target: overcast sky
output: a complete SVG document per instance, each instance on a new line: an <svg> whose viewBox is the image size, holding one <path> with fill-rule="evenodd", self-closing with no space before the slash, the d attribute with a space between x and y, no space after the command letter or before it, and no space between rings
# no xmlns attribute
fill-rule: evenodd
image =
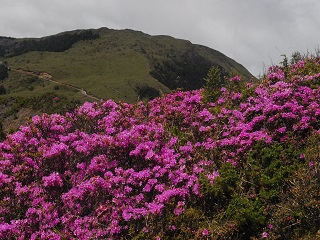
<svg viewBox="0 0 320 240"><path fill-rule="evenodd" d="M50 35L69 30L106 27L114 29L134 29L153 35L166 35L189 40L193 43L204 45L219 51L232 58L246 67L250 72L256 76L263 73L264 69L272 64L278 64L282 59L281 54L289 56L296 51L305 52L314 52L320 43L320 0L315 0L1 0L0 11L0 36L21 37L40 37Z"/></svg>

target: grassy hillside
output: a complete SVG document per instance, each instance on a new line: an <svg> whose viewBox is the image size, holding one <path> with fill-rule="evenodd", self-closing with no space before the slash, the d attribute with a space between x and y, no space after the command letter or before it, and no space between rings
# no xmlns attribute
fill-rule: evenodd
<svg viewBox="0 0 320 240"><path fill-rule="evenodd" d="M63 33L56 35L38 39L20 39L0 38L0 46L8 51L0 51L0 55L7 61L12 69L20 68L37 72L46 72L52 75L53 79L78 87L99 98L133 102L137 101L139 94L139 86L147 86L161 93L168 93L171 89L182 88L188 90L197 89L203 86L203 79L212 65L219 66L226 74L236 71L248 79L252 76L244 67L217 51L201 46L192 44L188 41L181 40L166 36L151 36L140 32L129 30L114 30L104 28L96 30L81 30ZM60 38L68 40L64 47ZM61 48L57 48L57 44L63 45Z"/></svg>
<svg viewBox="0 0 320 240"><path fill-rule="evenodd" d="M63 100L62 109L54 108L57 112L62 113L71 106L75 106L86 101L98 101L102 99L110 99L132 103L142 99L151 99L177 88L188 90L201 88L208 71L212 66L218 67L223 75L238 72L245 79L249 79L253 76L242 66L219 52L209 48L193 44L188 41L166 36L151 36L141 32L130 30L116 30L101 28L102 29L75 30L41 38L27 38L17 39L5 37L0 37L0 61L6 61L11 69L6 79L0 81L0 101L6 104L1 104L0 119L3 123L5 131L10 132L25 122L26 118L50 110L52 103L47 96L57 97ZM42 109L37 106L38 101L34 101L34 98L47 99L47 106L42 105Z"/></svg>

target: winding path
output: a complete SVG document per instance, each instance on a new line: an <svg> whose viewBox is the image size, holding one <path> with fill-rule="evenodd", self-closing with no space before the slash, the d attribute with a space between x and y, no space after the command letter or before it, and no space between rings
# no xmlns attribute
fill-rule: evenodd
<svg viewBox="0 0 320 240"><path fill-rule="evenodd" d="M73 89L78 91L89 98L93 99L97 101L100 101L101 99L91 94L87 94L87 93L85 90L69 84L64 83L60 81L53 79L52 75L48 74L50 73L42 72L36 72L28 70L25 70L21 68L16 68L18 69L12 69L17 72L34 76L38 77L41 79L58 84L64 86L69 87L67 88Z"/></svg>

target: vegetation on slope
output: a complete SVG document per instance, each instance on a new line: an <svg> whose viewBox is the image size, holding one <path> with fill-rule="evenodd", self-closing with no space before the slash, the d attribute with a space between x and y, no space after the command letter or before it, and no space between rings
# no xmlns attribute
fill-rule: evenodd
<svg viewBox="0 0 320 240"><path fill-rule="evenodd" d="M0 57L9 57L18 56L25 53L32 51L41 51L58 52L62 52L67 50L72 47L72 45L82 40L93 40L99 38L99 34L95 33L91 30L82 30L78 31L72 31L50 36L37 39L17 39L5 37L0 37Z"/></svg>
<svg viewBox="0 0 320 240"><path fill-rule="evenodd" d="M0 121L3 125L3 131L7 133L18 129L19 126L25 124L27 118L42 113L63 113L70 110L74 107L86 101L92 101L93 99L88 96L83 94L77 90L71 88L67 86L63 85L40 78L39 76L21 73L11 70L9 73L10 77L1 81L0 82ZM61 100L58 103L53 103L53 99L56 97Z"/></svg>
<svg viewBox="0 0 320 240"><path fill-rule="evenodd" d="M261 83L243 83L237 75L223 81L220 89L212 82L216 76L220 78L220 72L212 69L207 78L208 85L202 90L182 92L178 91L148 102L140 102L136 104L116 103L110 100L97 103L86 103L75 110L64 115L54 114L33 117L25 127L10 135L0 145L0 237L6 239L102 239L106 238L135 239L319 239L320 219L320 148L320 58L313 57L295 61L291 64L285 59L282 66L272 66ZM212 95L209 89L214 89L218 93Z"/></svg>
<svg viewBox="0 0 320 240"><path fill-rule="evenodd" d="M4 60L0 66L0 99L7 104L0 113L0 119L3 123L4 132L10 132L25 123L25 118L44 111L35 106L25 107L16 103L23 101L32 102L33 98L53 94L69 101L69 105L74 105L73 102L98 101L104 99L134 103L140 100L149 100L167 93L176 88L191 89L199 89L205 83L204 79L209 68L213 66L219 67L223 76L227 76L231 72L238 72L247 79L253 76L239 64L217 51L185 41L166 36L151 36L140 32L129 30L113 30L105 28L94 30L77 30L41 38L17 39L5 37L0 37L0 60ZM11 116L7 116L6 112L12 112ZM50 76L43 79L43 75ZM21 109L16 108L20 105Z"/></svg>
<svg viewBox="0 0 320 240"><path fill-rule="evenodd" d="M49 92L38 96L28 97L23 96L7 97L0 97L0 123L1 127L0 132L2 141L6 134L14 132L18 130L20 125L25 125L27 120L31 118L32 116L37 115L44 113L51 114L56 113L63 114L74 109L78 106L81 105L79 100L72 100L62 95L53 92Z"/></svg>
<svg viewBox="0 0 320 240"><path fill-rule="evenodd" d="M47 72L55 79L82 89L100 98L135 103L139 97L139 85L145 85L161 93L168 93L175 88L183 88L187 90L203 88L203 79L211 66L218 66L226 73L237 71L247 79L254 77L242 66L220 52L201 46L192 44L188 41L176 39L166 36L151 36L140 32L129 30L113 30L105 28L94 30L81 30L63 33L38 39L20 39L0 38L0 45L7 50L3 55L12 69L20 68L37 72Z"/></svg>
<svg viewBox="0 0 320 240"><path fill-rule="evenodd" d="M0 80L3 80L7 78L8 76L8 68L6 64L6 62L0 62Z"/></svg>

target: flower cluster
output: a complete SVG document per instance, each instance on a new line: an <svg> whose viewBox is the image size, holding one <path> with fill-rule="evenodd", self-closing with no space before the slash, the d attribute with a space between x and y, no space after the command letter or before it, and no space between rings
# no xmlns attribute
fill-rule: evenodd
<svg viewBox="0 0 320 240"><path fill-rule="evenodd" d="M212 168L213 160L194 156L193 144L188 141L182 145L181 140L166 130L167 116L159 115L155 106L151 112L142 102L137 105L117 104L111 101L97 103L86 103L74 112L63 116L55 114L51 115L36 116L24 127L17 132L8 136L7 140L0 144L1 152L0 178L2 187L0 204L1 218L0 236L6 238L19 236L23 239L49 238L56 239L73 237L83 239L100 238L124 234L127 230L128 222L146 218L150 215L161 215L169 202L175 201L172 212L178 216L183 212L185 203L191 195L200 196L199 187L199 175L209 176L211 183L219 174ZM185 101L185 108L190 110L200 103L200 92L175 94Z"/></svg>
<svg viewBox="0 0 320 240"><path fill-rule="evenodd" d="M8 136L0 145L0 238L5 239L15 238L24 239L97 239L129 235L128 224L137 222L135 231L148 232L149 220L160 216L165 212L173 214L178 217L182 215L191 199L202 197L200 178L204 179L213 185L219 176L219 167L226 162L230 162L235 166L241 166L243 158L256 142L262 141L268 144L274 141L288 141L289 137L296 140L320 129L320 89L311 86L310 82L319 80L317 75L307 77L298 75L285 80L283 72L279 67L272 67L267 76L269 81L256 85L251 84L246 87L254 93L249 97L244 99L241 92L229 91L223 87L218 102L202 102L202 90L186 92L176 92L146 103L140 102L136 104L116 103L110 100L97 103L86 103L73 112L64 116L56 114L36 116L18 131ZM209 236L212 232L203 227L202 236ZM300 61L294 69L302 68L306 65ZM229 80L236 83L241 79L237 76ZM170 225L169 231L173 231L177 228Z"/></svg>

